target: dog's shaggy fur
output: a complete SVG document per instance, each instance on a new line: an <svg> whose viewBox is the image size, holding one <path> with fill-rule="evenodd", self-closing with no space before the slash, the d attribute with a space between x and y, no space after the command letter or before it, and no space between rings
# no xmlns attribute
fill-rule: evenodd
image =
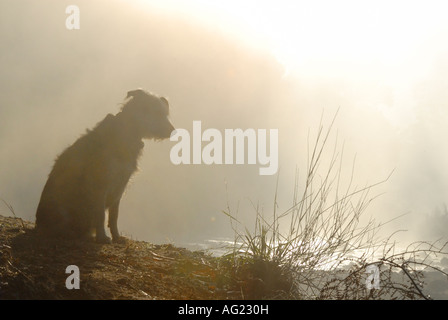
<svg viewBox="0 0 448 320"><path fill-rule="evenodd" d="M168 118L169 112L168 102L165 98L156 96L140 89L128 92L127 101L120 112L116 115L108 114L94 129L90 130L69 147L57 158L43 190L36 214L36 228L39 233L48 236L67 236L77 238L81 238L92 235L92 231L96 230L96 241L102 243L109 243L110 239L106 234L104 226L106 209L109 214L109 227L114 241L121 241L117 226L117 222L120 200L131 175L137 170L137 161L144 145L141 139L154 139L158 140L169 138L174 128Z"/></svg>

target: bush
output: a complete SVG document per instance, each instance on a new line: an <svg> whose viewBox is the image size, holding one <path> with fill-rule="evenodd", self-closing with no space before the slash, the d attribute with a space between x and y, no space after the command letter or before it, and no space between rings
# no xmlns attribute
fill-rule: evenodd
<svg viewBox="0 0 448 320"><path fill-rule="evenodd" d="M380 182L360 188L354 186L354 165L346 186L342 184L342 162L343 148L339 152L337 142L323 170L326 148L336 118L336 114L328 129L324 130L321 119L317 136L309 155L304 184L300 195L298 173L294 187L294 199L291 207L282 213L277 212L277 189L274 196L274 207L272 217L268 219L254 206L256 216L254 232L243 226L228 206L224 212L230 219L231 226L235 232L235 241L230 253L225 257L235 290L241 292L241 298L252 299L268 298L319 299L408 299L427 298L422 289L423 284L421 267L431 268L439 272L444 272L427 263L425 258L418 255L446 254L444 245L440 245L421 242L415 244L419 249L408 249L400 253L395 253L395 246L390 237L380 241L377 236L378 232L384 224L377 224L370 218L366 224L361 223L361 218L369 204L378 196L371 196L372 189L386 182L390 176ZM383 269L380 273L381 288L368 290L366 286L366 267L373 264ZM382 246L383 252L379 259L374 255ZM286 224L288 231L282 231Z"/></svg>

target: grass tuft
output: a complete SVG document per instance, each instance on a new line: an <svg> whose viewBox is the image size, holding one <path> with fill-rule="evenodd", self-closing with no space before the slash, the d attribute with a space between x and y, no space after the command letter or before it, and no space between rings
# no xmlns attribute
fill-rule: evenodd
<svg viewBox="0 0 448 320"><path fill-rule="evenodd" d="M391 241L392 236L385 239L378 239L379 230L388 222L378 224L372 219L362 219L368 207L379 195L372 195L372 191L380 185L386 183L392 174L379 182L361 187L356 186L354 182L354 160L348 180L345 180L342 170L344 148L339 148L337 140L331 152L330 157L326 157L329 140L337 116L337 112L326 130L321 122L312 147L308 146L308 160L305 178L300 186L297 171L294 188L294 197L291 207L282 212L278 212L278 179L274 199L272 216L267 219L257 206L253 205L255 213L255 228L251 230L238 221L237 214L233 213L229 205L223 213L229 217L231 226L235 233L234 245L223 259L223 266L228 273L235 291L239 291L241 298L248 299L399 299L429 299L428 295L423 292L421 267L447 274L429 263L427 258L421 259L422 255L446 255L446 244L439 245L421 242L417 243L419 250L407 248L404 252L395 253L395 243ZM379 268L381 287L376 289L369 289L365 282L369 280L366 272L368 265L374 265Z"/></svg>

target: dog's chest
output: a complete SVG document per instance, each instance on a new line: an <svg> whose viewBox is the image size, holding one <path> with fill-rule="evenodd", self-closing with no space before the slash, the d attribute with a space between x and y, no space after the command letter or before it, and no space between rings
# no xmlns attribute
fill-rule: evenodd
<svg viewBox="0 0 448 320"><path fill-rule="evenodd" d="M111 176L119 178L120 182L123 178L124 179L128 180L133 173L137 170L137 162L142 150L143 146L143 142L139 141L141 142L128 144L123 143L119 143L113 147L114 151L110 153L110 158L106 161L110 161L110 165L109 167Z"/></svg>
<svg viewBox="0 0 448 320"><path fill-rule="evenodd" d="M106 200L108 204L116 201L120 199L132 175L137 169L137 161L131 162L130 161L126 162L118 159L115 159L110 162L108 173L108 176L106 190Z"/></svg>
<svg viewBox="0 0 448 320"><path fill-rule="evenodd" d="M132 175L137 169L137 159L129 159L127 160L118 158L116 159L112 159L110 163L108 175L109 175L109 183L111 186L115 185L119 185L126 184L129 180Z"/></svg>

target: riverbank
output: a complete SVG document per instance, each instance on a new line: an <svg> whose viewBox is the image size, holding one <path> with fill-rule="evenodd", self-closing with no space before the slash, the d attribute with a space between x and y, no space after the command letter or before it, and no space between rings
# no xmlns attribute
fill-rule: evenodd
<svg viewBox="0 0 448 320"><path fill-rule="evenodd" d="M51 242L37 237L34 232L34 224L18 218L0 216L0 299L148 299L240 299L241 295L232 291L226 283L225 275L219 273L216 259L202 252L195 252L170 245L156 245L141 241L128 240L123 244L102 245L91 242L81 242L75 243L68 241ZM65 272L68 265L76 265L80 272L80 288L69 290L66 286L66 280L71 274Z"/></svg>
<svg viewBox="0 0 448 320"><path fill-rule="evenodd" d="M167 244L157 245L142 241L127 240L122 244L98 244L94 242L51 241L37 237L34 232L34 223L17 218L0 216L0 299L67 299L110 300L114 299L135 300L213 300L240 299L294 299L309 298L313 295L304 296L305 290L291 293L291 284L277 265L257 260L234 264L230 256L217 256L206 251L194 251ZM424 271L425 293L434 299L448 299L448 288L445 276L439 272ZM330 292L331 286L338 277L350 279L348 270L337 273L330 273L323 271L314 271L312 276L329 285L326 290ZM66 273L67 266L79 267L79 289L67 289L66 282L68 278L73 280L72 272ZM392 273L393 281L387 281L387 271L380 285L410 285L409 280L400 273ZM354 280L340 283L355 285L355 290L364 290L365 275L353 273ZM315 298L325 299L325 290L318 292ZM383 295L385 299L394 298Z"/></svg>

